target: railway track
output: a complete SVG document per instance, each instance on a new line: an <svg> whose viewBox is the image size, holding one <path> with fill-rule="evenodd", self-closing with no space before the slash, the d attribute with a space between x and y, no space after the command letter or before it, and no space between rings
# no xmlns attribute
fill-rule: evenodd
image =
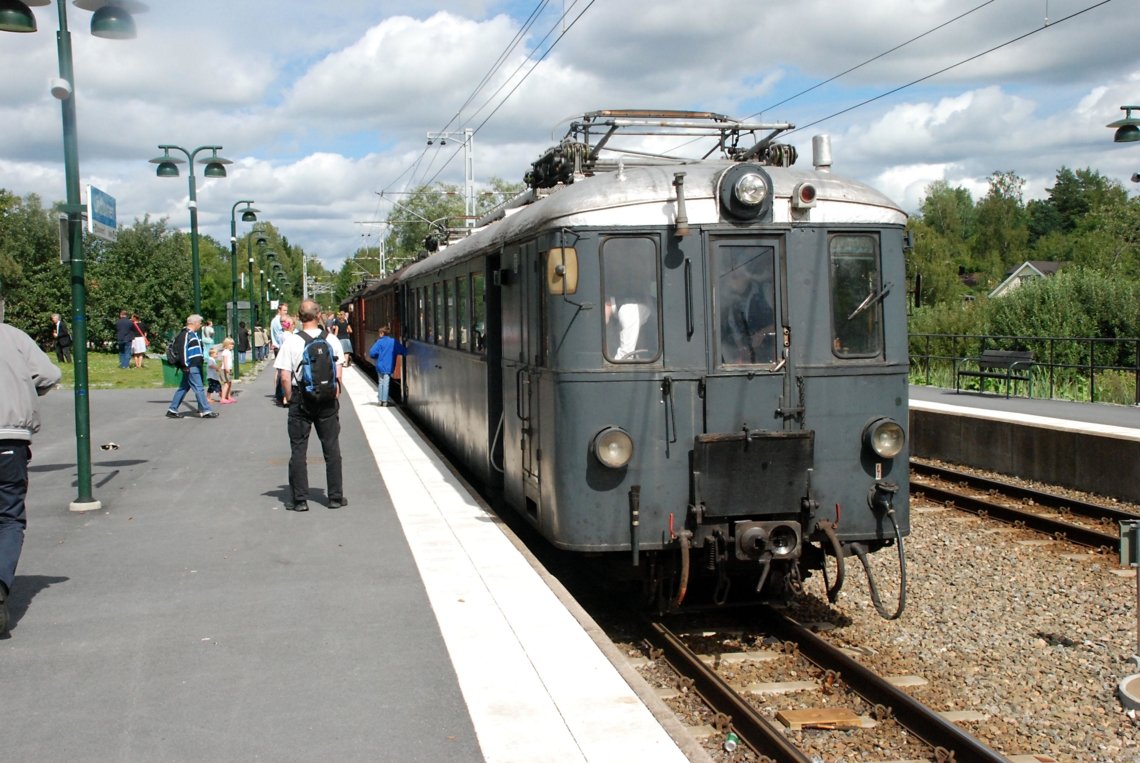
<svg viewBox="0 0 1140 763"><path fill-rule="evenodd" d="M1006 762L1005 758L837 648L823 640L795 621L772 609L763 608L757 613L765 627L821 670L827 684L842 682L872 707L878 718L890 718L931 747L933 760L948 761ZM725 734L730 730L758 755L779 763L812 763L812 757L793 743L781 729L766 719L759 710L702 660L680 637L659 621L648 622L648 641L680 676L716 713L716 727Z"/></svg>
<svg viewBox="0 0 1140 763"><path fill-rule="evenodd" d="M1119 543L1119 532L1070 521L1071 516L1080 516L1102 526L1115 522L1136 519L1138 515L1112 507L986 478L952 469L911 460L911 486L912 493L920 493L930 500L959 509L1026 527L1059 539L1098 549L1115 549ZM1063 518L1042 513L1042 509L1059 513ZM933 480L938 480L946 484L936 484Z"/></svg>

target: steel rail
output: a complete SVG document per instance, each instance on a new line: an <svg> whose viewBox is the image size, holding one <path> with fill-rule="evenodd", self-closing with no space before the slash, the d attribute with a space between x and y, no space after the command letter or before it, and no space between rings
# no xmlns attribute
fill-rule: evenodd
<svg viewBox="0 0 1140 763"><path fill-rule="evenodd" d="M1082 545L1094 548L1116 548L1120 542L1117 534L1110 534L1071 523L1042 516L1038 514L1007 506L993 501L944 488L912 478L909 483L912 493L921 493L935 502L951 505L962 510L991 517L1005 522L1022 524L1028 528Z"/></svg>
<svg viewBox="0 0 1140 763"><path fill-rule="evenodd" d="M783 614L767 607L762 607L762 622L787 640L795 643L806 658L822 669L836 671L848 686L872 705L881 705L890 709L895 720L910 732L934 748L953 752L953 760L980 763L1009 763L1008 759L985 745L977 739L899 689L871 670Z"/></svg>
<svg viewBox="0 0 1140 763"><path fill-rule="evenodd" d="M652 621L648 623L650 642L661 650L666 660L679 674L692 680L694 689L713 710L729 716L731 726L744 743L759 754L766 755L779 763L811 763L811 759L791 743L782 732L763 717L725 681L706 665L669 629L660 622Z"/></svg>
<svg viewBox="0 0 1140 763"><path fill-rule="evenodd" d="M1095 519L1132 520L1140 518L1137 514L1103 504L1093 503L977 475L951 468L918 462L912 459L910 465L912 471L927 476L933 476L941 479L963 483L975 489L986 491L996 491L1017 499L1030 500L1039 505Z"/></svg>

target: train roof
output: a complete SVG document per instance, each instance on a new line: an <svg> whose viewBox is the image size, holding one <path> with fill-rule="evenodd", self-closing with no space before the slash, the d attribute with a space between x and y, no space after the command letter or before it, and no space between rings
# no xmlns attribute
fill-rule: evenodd
<svg viewBox="0 0 1140 763"><path fill-rule="evenodd" d="M724 171L741 163L729 159L624 167L578 179L573 184L525 192L513 206L507 204L497 217L469 235L425 259L408 266L407 276L469 257L489 247L493 249L540 231L569 227L661 226L675 224L676 190L673 184L677 173L684 173L684 187L689 226L722 224L717 185ZM800 170L794 167L760 166L772 180L773 202L772 223L789 225L848 224L905 225L907 217L904 211L886 196L864 183L815 169ZM817 188L814 208L800 212L792 210L791 197L799 184L809 181Z"/></svg>

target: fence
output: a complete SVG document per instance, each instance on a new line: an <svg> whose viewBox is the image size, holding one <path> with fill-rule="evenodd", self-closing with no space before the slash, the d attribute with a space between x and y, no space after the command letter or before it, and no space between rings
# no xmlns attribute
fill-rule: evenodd
<svg viewBox="0 0 1140 763"><path fill-rule="evenodd" d="M1140 338L1056 337L1032 337L944 334L910 334L909 341L912 383L948 387L954 386L954 365L957 360L979 356L984 349L1033 351L1038 382L1047 374L1048 398L1140 405Z"/></svg>

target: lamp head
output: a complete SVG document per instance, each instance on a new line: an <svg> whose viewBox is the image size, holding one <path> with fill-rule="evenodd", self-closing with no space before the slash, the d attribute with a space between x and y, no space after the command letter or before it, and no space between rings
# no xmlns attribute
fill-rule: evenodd
<svg viewBox="0 0 1140 763"><path fill-rule="evenodd" d="M158 165L156 172L157 177L178 177L179 173L177 165L184 161L179 158L171 156L168 148L159 147L164 149L164 155L150 159L149 162Z"/></svg>
<svg viewBox="0 0 1140 763"><path fill-rule="evenodd" d="M93 36L109 39L134 39L137 33L132 14L144 12L149 9L146 4L137 0L73 0L73 4L80 9L94 12L91 22L91 32Z"/></svg>
<svg viewBox="0 0 1140 763"><path fill-rule="evenodd" d="M47 5L50 0L32 0L26 3L19 0L0 0L0 31L23 33L29 33L37 31L37 26L35 17L29 6Z"/></svg>
<svg viewBox="0 0 1140 763"><path fill-rule="evenodd" d="M1105 127L1112 128L1116 128L1114 136L1114 142L1120 143L1140 141L1140 118L1135 118L1131 115L1133 110L1140 111L1140 106L1132 105L1119 107L1125 112L1125 117L1110 123Z"/></svg>
<svg viewBox="0 0 1140 763"><path fill-rule="evenodd" d="M252 208L248 208L243 211L241 218L242 222L255 222L257 219L256 213L257 211Z"/></svg>
<svg viewBox="0 0 1140 763"><path fill-rule="evenodd" d="M1123 125L1117 129L1114 135L1114 142L1118 143L1133 142L1140 141L1140 128L1136 125Z"/></svg>
<svg viewBox="0 0 1140 763"><path fill-rule="evenodd" d="M209 146L213 153L211 157L206 161L206 165L204 171L204 176L208 178L222 178L226 177L226 172L225 165L231 164L232 161L223 157L219 156L217 152L221 149L221 146Z"/></svg>

